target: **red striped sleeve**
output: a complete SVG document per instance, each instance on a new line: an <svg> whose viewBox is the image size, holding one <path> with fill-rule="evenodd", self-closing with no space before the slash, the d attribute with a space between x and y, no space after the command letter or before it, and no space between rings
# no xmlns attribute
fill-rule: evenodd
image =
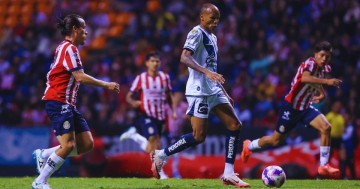
<svg viewBox="0 0 360 189"><path fill-rule="evenodd" d="M133 81L131 88L130 86L130 91L133 92L135 92L139 90L140 88L141 90L141 78L139 74L135 79L134 82Z"/></svg>
<svg viewBox="0 0 360 189"><path fill-rule="evenodd" d="M59 63L58 65L59 67L64 60L66 56L66 49L67 49L70 44L71 46L71 43L67 43L69 44L64 45L64 47L63 47L61 52L60 53Z"/></svg>
<svg viewBox="0 0 360 189"><path fill-rule="evenodd" d="M77 67L81 67L82 65L81 60L80 62L80 57L78 53L78 50L76 46L72 45L71 48L74 54L73 55L74 58L76 63Z"/></svg>

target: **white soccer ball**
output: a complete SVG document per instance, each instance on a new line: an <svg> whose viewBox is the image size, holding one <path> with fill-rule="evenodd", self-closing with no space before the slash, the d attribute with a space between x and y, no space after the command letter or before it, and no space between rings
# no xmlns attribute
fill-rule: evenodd
<svg viewBox="0 0 360 189"><path fill-rule="evenodd" d="M277 187L277 188L281 187L284 183L286 179L286 176L284 170L279 166L272 165L265 168L262 173L262 180L264 184L268 187Z"/></svg>

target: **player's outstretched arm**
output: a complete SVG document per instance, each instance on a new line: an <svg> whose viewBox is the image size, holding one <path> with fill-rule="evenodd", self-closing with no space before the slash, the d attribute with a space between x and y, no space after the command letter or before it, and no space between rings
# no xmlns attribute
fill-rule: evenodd
<svg viewBox="0 0 360 189"><path fill-rule="evenodd" d="M311 75L309 71L304 71L303 76L302 74L301 82L305 83L318 84L322 84L332 86L339 87L342 82L341 80L334 78L328 79L322 78L318 78Z"/></svg>
<svg viewBox="0 0 360 189"><path fill-rule="evenodd" d="M192 51L185 49L183 49L183 53L182 51L180 62L193 69L194 70L204 74L211 80L214 82L218 82L222 84L226 81L225 80L222 75L215 72L213 72L205 68L200 66L192 56Z"/></svg>
<svg viewBox="0 0 360 189"><path fill-rule="evenodd" d="M81 70L73 71L72 74L78 83L79 82L82 84L88 85L101 87L106 88L106 89L115 91L118 93L120 92L120 88L118 83L114 82L108 82L97 79L85 73L83 69L79 69Z"/></svg>

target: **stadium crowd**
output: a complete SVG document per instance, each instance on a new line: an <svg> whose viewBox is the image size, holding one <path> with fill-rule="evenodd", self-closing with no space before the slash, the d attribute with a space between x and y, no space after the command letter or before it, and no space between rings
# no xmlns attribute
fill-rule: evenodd
<svg viewBox="0 0 360 189"><path fill-rule="evenodd" d="M76 1L66 0L62 1L42 0L17 1L5 0L0 6L19 7L19 13L10 8L0 13L0 124L17 127L48 126L49 122L41 100L46 84L46 75L52 62L55 48L61 39L55 28L56 17L70 13L77 13L85 18L89 35L85 46L80 48L85 71L94 77L109 81L116 81L120 83L121 91L119 95L110 93L106 90L81 86L78 101L78 108L83 114L91 127L99 134L110 134L115 130L122 131L132 124L137 112L125 100L125 96L135 76L143 70L144 55L151 50L160 50L162 54L162 69L171 75L174 91L185 91L184 87L187 77L187 68L178 62L188 30L198 22L198 10L204 1L150 0L120 0L90 1L82 0ZM221 19L217 32L220 61L218 71L224 75L226 80L225 86L234 101L239 118L243 121L245 128L258 127L273 129L276 122L278 107L290 86L290 82L299 64L312 54L312 46L321 40L329 40L335 48L331 62L332 72L330 77L340 78L343 82L340 88L326 87L327 99L316 106L325 114L329 111L333 102L340 102L340 116L349 116L350 122L359 127L360 123L360 82L360 3L355 0L314 0L310 1L296 0L291 1L279 0L268 1L264 0L250 1L225 0L220 3L213 1L221 10ZM24 9L29 3L32 11L25 13ZM15 14L15 24L10 20ZM27 13L31 19L23 19Z"/></svg>

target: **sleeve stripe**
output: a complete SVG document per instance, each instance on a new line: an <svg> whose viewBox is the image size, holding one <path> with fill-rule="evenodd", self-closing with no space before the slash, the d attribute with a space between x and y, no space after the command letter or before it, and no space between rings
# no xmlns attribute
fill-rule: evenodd
<svg viewBox="0 0 360 189"><path fill-rule="evenodd" d="M71 72L83 69L83 67L81 66L77 67L74 68L69 70Z"/></svg>
<svg viewBox="0 0 360 189"><path fill-rule="evenodd" d="M186 45L183 49L189 50L193 52L194 54L195 52L195 50L187 46Z"/></svg>

